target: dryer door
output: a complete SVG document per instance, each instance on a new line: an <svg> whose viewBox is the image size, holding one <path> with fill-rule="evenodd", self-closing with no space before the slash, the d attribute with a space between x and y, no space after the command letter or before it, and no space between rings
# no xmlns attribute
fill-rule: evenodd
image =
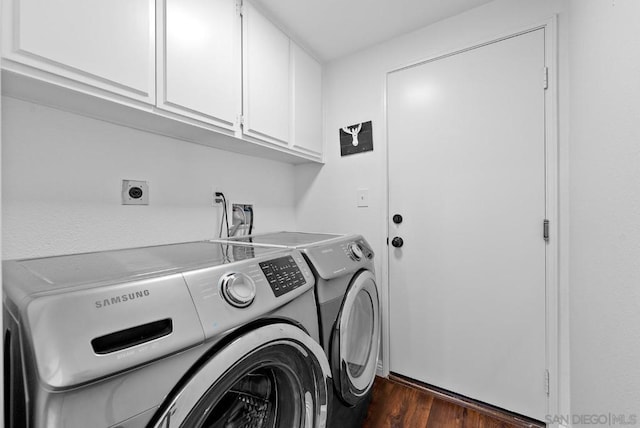
<svg viewBox="0 0 640 428"><path fill-rule="evenodd" d="M158 428L223 428L243 427L264 428L291 427L296 428L325 428L330 385L330 367L322 349L310 336L291 324L278 323L261 327L237 338L217 352L203 365L173 391L148 426Z"/></svg>
<svg viewBox="0 0 640 428"><path fill-rule="evenodd" d="M374 275L371 271L364 270L355 275L347 291L333 332L331 346L331 359L334 381L334 385L343 401L349 405L356 405L370 389L375 378L379 348L380 326L380 315L378 294Z"/></svg>

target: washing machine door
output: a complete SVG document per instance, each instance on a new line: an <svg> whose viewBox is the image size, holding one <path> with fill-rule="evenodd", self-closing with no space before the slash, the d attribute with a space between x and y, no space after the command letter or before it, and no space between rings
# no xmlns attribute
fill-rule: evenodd
<svg viewBox="0 0 640 428"><path fill-rule="evenodd" d="M325 428L329 403L331 379L329 364L320 345L298 327L283 323L277 323L258 328L240 336L217 352L171 394L150 423L148 427L163 428L232 428L237 427L270 428L284 427L299 428Z"/></svg>
<svg viewBox="0 0 640 428"><path fill-rule="evenodd" d="M370 389L375 378L380 340L380 320L379 299L374 274L365 269L354 276L345 295L342 306L333 331L331 345L331 364L335 387L341 399L348 405L356 405Z"/></svg>

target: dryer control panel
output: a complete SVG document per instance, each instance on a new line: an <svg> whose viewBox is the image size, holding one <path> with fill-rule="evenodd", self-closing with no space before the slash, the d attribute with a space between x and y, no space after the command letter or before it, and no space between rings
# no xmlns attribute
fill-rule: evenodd
<svg viewBox="0 0 640 428"><path fill-rule="evenodd" d="M319 243L308 247L303 250L309 262L320 277L326 280L348 275L362 269L373 270L374 253L369 244L360 235L351 235L342 239Z"/></svg>

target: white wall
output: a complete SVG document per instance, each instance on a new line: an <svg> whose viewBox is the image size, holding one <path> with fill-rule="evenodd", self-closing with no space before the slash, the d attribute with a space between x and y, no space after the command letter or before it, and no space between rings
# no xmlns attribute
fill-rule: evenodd
<svg viewBox="0 0 640 428"><path fill-rule="evenodd" d="M212 206L212 189L215 184L232 201L253 203L256 213L255 232L295 228L294 201L294 170L292 165L222 151L116 125L3 96L2 125L2 185L3 259L30 257L205 239L217 237L221 208ZM121 179L147 180L150 186L150 206L121 206Z"/></svg>
<svg viewBox="0 0 640 428"><path fill-rule="evenodd" d="M570 55L571 75L571 188L570 192L571 214L571 375L572 409L574 414L635 414L640 425L640 24L640 3L636 0L572 0L570 5L571 27Z"/></svg>
<svg viewBox="0 0 640 428"><path fill-rule="evenodd" d="M326 164L322 169L312 165L296 166L296 181L297 223L300 230L311 229L319 231L354 232L362 233L373 246L377 256L377 269L382 291L383 306L386 310L387 291L386 244L387 205L386 184L386 137L384 104L385 78L388 71L410 63L469 46L540 23L559 13L560 126L560 163L567 163L567 128L562 125L567 123L567 39L567 3L563 0L497 0L483 6L409 34L328 64L325 73L325 154ZM569 407L569 379L567 278L566 253L567 240L561 236L561 262L560 306L566 309L561 312L560 399L560 411L566 412ZM373 120L374 152L340 158L338 131L340 127L368 120ZM357 208L356 203L356 188L369 188L370 203L368 208ZM567 168L560 170L560 182L567 182ZM561 222L566 221L567 207L561 204ZM560 188L561 195L566 195L566 188ZM566 236L569 230L564 228L561 233Z"/></svg>

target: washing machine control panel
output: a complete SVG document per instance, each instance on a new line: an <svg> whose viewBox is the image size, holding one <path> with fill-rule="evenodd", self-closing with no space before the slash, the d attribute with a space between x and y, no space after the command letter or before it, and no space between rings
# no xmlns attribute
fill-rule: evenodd
<svg viewBox="0 0 640 428"><path fill-rule="evenodd" d="M261 318L307 293L313 294L315 279L310 268L298 250L276 249L266 254L217 266L207 267L182 273L204 332L205 339L213 338L234 328Z"/></svg>
<svg viewBox="0 0 640 428"><path fill-rule="evenodd" d="M277 297L294 290L302 285L306 284L306 279L298 266L292 256L288 255L276 259L272 259L264 262L258 263L276 297Z"/></svg>

